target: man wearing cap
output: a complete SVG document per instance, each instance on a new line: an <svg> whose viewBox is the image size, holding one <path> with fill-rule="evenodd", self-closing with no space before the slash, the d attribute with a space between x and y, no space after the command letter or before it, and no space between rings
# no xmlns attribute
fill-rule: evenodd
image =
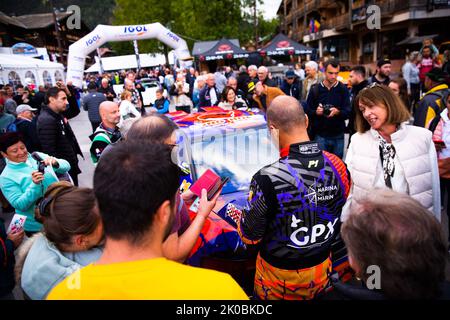
<svg viewBox="0 0 450 320"><path fill-rule="evenodd" d="M302 82L300 81L299 80L294 71L290 69L291 70L287 70L285 74L285 78L281 86L281 89L286 95L291 96L299 100L301 99L302 89Z"/></svg>
<svg viewBox="0 0 450 320"><path fill-rule="evenodd" d="M421 98L414 113L414 125L427 128L432 120L438 115L439 115L446 106L443 102L445 96L449 94L449 87L445 83L449 75L442 71L442 69L434 67L430 72L425 74L424 88L429 91Z"/></svg>
<svg viewBox="0 0 450 320"><path fill-rule="evenodd" d="M18 132L22 134L25 140L25 144L28 152L40 151L40 145L39 140L37 134L35 114L34 113L38 109L32 108L26 104L20 104L16 109L17 114L17 118L14 123L15 123Z"/></svg>
<svg viewBox="0 0 450 320"><path fill-rule="evenodd" d="M391 66L391 62L390 60L385 58L386 59L381 59L377 62L377 66L376 73L368 80L369 84L374 83L376 83L388 86L390 81Z"/></svg>

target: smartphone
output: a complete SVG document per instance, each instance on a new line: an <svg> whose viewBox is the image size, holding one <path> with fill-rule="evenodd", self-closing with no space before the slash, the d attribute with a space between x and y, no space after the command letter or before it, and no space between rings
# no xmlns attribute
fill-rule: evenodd
<svg viewBox="0 0 450 320"><path fill-rule="evenodd" d="M221 182L214 186L208 193L207 198L208 196L208 201L212 199L223 186L230 180L229 177L225 177Z"/></svg>

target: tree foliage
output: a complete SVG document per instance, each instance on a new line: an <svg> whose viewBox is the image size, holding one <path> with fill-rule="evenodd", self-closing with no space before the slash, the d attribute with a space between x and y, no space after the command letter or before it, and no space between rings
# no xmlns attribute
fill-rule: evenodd
<svg viewBox="0 0 450 320"><path fill-rule="evenodd" d="M116 0L113 23L117 25L134 24L145 24L158 22L185 39L191 49L195 41L201 41L214 40L222 38L238 38L243 46L254 38L253 14L251 10L254 0L222 0L218 1L192 0L163 1L159 0ZM277 18L270 21L263 20L262 13L258 13L258 32L261 37L274 34L278 24ZM163 52L164 45L156 40L144 40L139 42L139 52ZM113 48L120 54L128 54L133 53L133 48L130 42L112 43Z"/></svg>

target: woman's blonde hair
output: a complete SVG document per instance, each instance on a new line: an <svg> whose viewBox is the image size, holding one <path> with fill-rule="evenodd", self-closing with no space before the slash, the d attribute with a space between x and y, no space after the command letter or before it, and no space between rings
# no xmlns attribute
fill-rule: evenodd
<svg viewBox="0 0 450 320"><path fill-rule="evenodd" d="M361 90L357 96L354 104L353 105L355 113L355 128L357 132L364 133L370 129L370 125L364 118L359 106L360 104L368 106L381 105L387 109L387 124L394 124L398 125L410 119L410 114L407 108L400 98L387 86L375 83L370 86Z"/></svg>
<svg viewBox="0 0 450 320"><path fill-rule="evenodd" d="M132 93L130 91L126 90L124 90L121 94L121 100L125 100L132 96Z"/></svg>

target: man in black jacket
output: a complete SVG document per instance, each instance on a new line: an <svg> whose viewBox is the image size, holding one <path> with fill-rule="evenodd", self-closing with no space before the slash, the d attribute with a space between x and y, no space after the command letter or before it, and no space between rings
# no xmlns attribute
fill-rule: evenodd
<svg viewBox="0 0 450 320"><path fill-rule="evenodd" d="M312 86L307 97L307 106L306 110L311 123L311 134L319 144L320 149L333 153L342 159L344 152L344 142L345 120L349 118L351 109L350 102L349 91L337 78L339 72L340 66L338 61L331 59L324 63L325 71L325 79L321 82Z"/></svg>
<svg viewBox="0 0 450 320"><path fill-rule="evenodd" d="M220 100L220 93L216 87L214 75L210 73L210 74L207 75L206 84L199 94L199 110L200 112L205 111L201 109L201 107L205 107L216 106L219 104Z"/></svg>
<svg viewBox="0 0 450 320"><path fill-rule="evenodd" d="M71 167L69 173L75 185L78 186L78 174L81 172L78 166L78 161L77 154L83 156L76 138L68 121L62 114L67 109L67 95L63 89L56 87L51 87L46 94L46 105L42 109L37 121L37 127L38 135L42 148L43 152L54 157L64 159L68 161Z"/></svg>
<svg viewBox="0 0 450 320"><path fill-rule="evenodd" d="M247 94L248 87L248 83L251 81L250 77L247 72L247 68L245 65L241 65L239 69L239 74L237 78L238 89L242 90L243 92Z"/></svg>
<svg viewBox="0 0 450 320"><path fill-rule="evenodd" d="M105 95L106 100L110 101L114 101L114 97L115 99L117 96L112 86L111 87L107 78L103 78L101 81L101 84L97 91Z"/></svg>

